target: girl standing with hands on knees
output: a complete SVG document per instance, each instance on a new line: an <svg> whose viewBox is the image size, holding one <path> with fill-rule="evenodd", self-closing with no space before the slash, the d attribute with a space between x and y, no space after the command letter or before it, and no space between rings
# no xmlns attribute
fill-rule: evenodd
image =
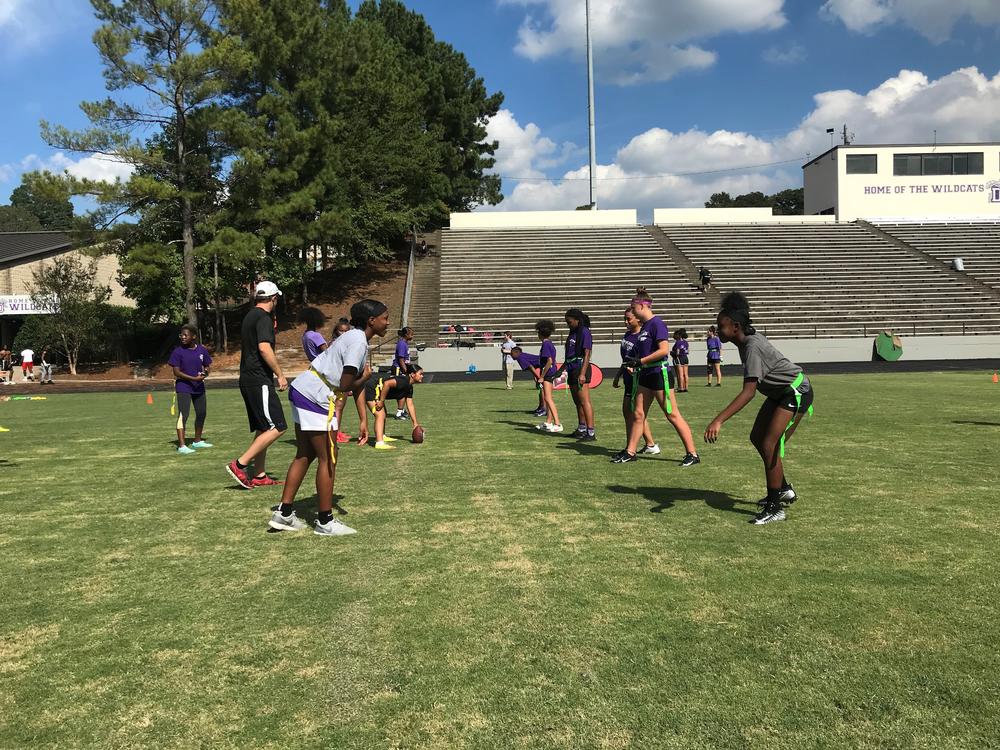
<svg viewBox="0 0 1000 750"><path fill-rule="evenodd" d="M762 509L751 522L757 525L786 520L785 507L795 501L796 495L783 470L784 446L794 433L804 413L812 413L813 390L801 367L788 360L763 335L756 333L751 321L749 302L740 292L731 292L724 297L717 319L721 341L735 343L744 366L744 382L742 390L733 400L706 428L704 439L712 444L717 441L724 423L750 403L759 390L766 398L759 411L749 438L763 460L767 495L760 503Z"/></svg>

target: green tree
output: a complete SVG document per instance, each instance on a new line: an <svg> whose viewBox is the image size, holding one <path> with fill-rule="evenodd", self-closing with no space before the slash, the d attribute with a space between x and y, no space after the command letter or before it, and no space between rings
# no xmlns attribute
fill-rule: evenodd
<svg viewBox="0 0 1000 750"><path fill-rule="evenodd" d="M771 201L774 208L774 213L778 215L804 215L804 188L798 188L796 189L787 189L779 192L771 196Z"/></svg>
<svg viewBox="0 0 1000 750"><path fill-rule="evenodd" d="M65 357L71 373L76 376L81 348L94 342L101 333L105 316L105 304L111 293L110 288L96 283L97 268L94 260L87 261L75 255L69 254L58 257L35 270L29 292L34 304L40 307L51 307L54 313L40 317L34 332L50 348Z"/></svg>
<svg viewBox="0 0 1000 750"><path fill-rule="evenodd" d="M771 207L770 197L759 191L755 191L749 193L736 196L733 200L733 207L740 208L752 208L756 207L763 208L767 208Z"/></svg>
<svg viewBox="0 0 1000 750"><path fill-rule="evenodd" d="M38 220L42 228L50 230L68 230L72 227L74 211L72 203L66 195L55 197L51 195L37 192L30 181L26 181L22 179L22 184L13 191L10 197L11 205L24 210L34 215Z"/></svg>
<svg viewBox="0 0 1000 750"><path fill-rule="evenodd" d="M44 229L36 216L25 209L14 206L5 205L0 207L0 232L15 232L38 231Z"/></svg>
<svg viewBox="0 0 1000 750"><path fill-rule="evenodd" d="M184 309L188 322L196 324L195 206L205 187L192 177L192 164L201 130L191 125L218 100L222 87L219 71L233 61L234 51L215 25L216 10L212 0L90 0L101 24L93 38L103 65L106 87L121 96L80 105L95 127L78 133L42 122L43 138L51 145L67 150L99 154L138 168L127 182L111 185L71 180L72 192L96 195L101 207L91 218L94 224L108 228L120 218L155 203L173 210L179 231L184 292ZM143 143L134 136L152 129L165 135L172 157L167 159L159 141Z"/></svg>
<svg viewBox="0 0 1000 750"><path fill-rule="evenodd" d="M704 204L705 208L730 208L734 206L734 200L728 192L713 193L709 200Z"/></svg>

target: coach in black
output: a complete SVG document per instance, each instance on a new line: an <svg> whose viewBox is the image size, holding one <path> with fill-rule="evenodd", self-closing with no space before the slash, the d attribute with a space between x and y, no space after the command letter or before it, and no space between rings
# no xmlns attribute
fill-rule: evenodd
<svg viewBox="0 0 1000 750"><path fill-rule="evenodd" d="M287 427L275 386L277 378L277 391L285 391L288 385L275 355L275 324L273 316L278 298L282 293L273 282L264 281L257 284L255 291L255 305L244 318L241 329L242 347L239 386L245 404L251 431L256 432L256 437L245 453L226 466L228 472L243 488L279 484L265 473L266 450L286 431Z"/></svg>

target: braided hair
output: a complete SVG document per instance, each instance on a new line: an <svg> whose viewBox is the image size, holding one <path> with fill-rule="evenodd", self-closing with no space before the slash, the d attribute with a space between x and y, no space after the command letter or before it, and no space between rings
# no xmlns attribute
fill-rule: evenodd
<svg viewBox="0 0 1000 750"><path fill-rule="evenodd" d="M734 291L727 294L723 297L720 312L719 314L727 317L734 323L739 325L745 335L754 335L756 332L752 324L749 300L740 292Z"/></svg>

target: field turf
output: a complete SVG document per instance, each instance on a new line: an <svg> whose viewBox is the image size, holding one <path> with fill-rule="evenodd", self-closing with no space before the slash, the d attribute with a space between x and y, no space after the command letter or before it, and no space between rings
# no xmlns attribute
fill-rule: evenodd
<svg viewBox="0 0 1000 750"><path fill-rule="evenodd" d="M144 394L52 395L45 401L0 403L0 502L0 748L976 748L1000 747L1000 626L999 515L1000 390L985 373L816 376L816 411L789 445L788 474L800 495L786 522L758 528L747 523L763 490L759 462L747 439L756 404L725 426L720 444L702 447L703 465L682 471L680 445L661 416L654 422L664 455L618 467L607 459L621 445L620 394L607 383L597 391L599 443L585 444L532 431L534 392L524 383L508 394L499 383L419 385L417 404L428 442L382 453L351 446L342 452L337 487L344 520L360 533L344 539L264 532L278 489L237 490L222 469L249 437L237 390L210 391L207 437L218 447L187 457L175 455L167 395L148 407ZM698 377L679 403L698 435L740 384L708 389ZM279 441L269 469L283 476L293 448ZM307 484L298 511L311 521L315 505ZM559 402L570 430L575 423L565 393ZM390 420L390 435L409 430Z"/></svg>

